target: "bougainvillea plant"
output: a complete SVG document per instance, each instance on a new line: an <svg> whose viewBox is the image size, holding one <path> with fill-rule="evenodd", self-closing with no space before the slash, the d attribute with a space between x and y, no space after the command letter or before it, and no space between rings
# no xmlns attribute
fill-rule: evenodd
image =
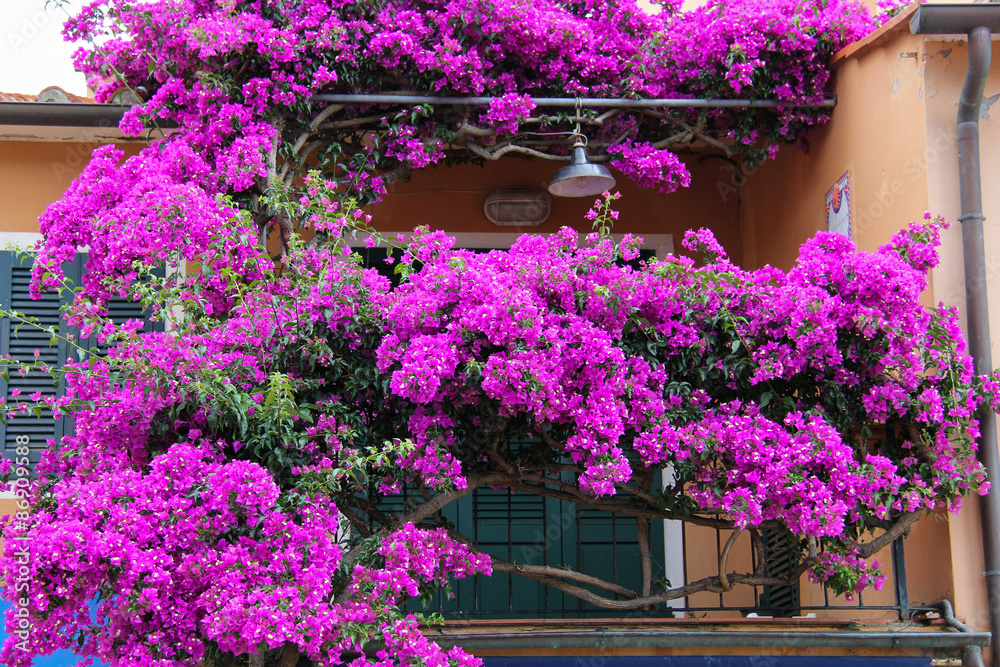
<svg viewBox="0 0 1000 667"><path fill-rule="evenodd" d="M708 231L692 232L685 243L704 263L677 256L638 262L639 239L611 240L613 194L595 203L591 236L522 237L510 250L479 254L455 248L447 234L424 227L396 243L397 282L359 265L348 243L379 243L366 210L392 178L443 160L497 158L508 152L565 158L568 130L580 122L594 153L643 185L670 189L688 182L682 162L666 148L694 140L755 159L774 141L798 141L822 114L798 105L822 99L827 55L874 25L862 8L849 2L719 0L687 14L668 3L649 14L629 2L285 2L100 0L67 24L67 35L91 42L76 58L105 100L123 85L145 100L123 120L123 130L149 133L149 145L127 160L115 147L100 148L67 193L44 213L33 290L67 289L61 266L85 245L88 269L67 313L68 323L108 344L104 357L83 349L58 373L67 391L51 407L75 420L73 434L51 444L30 481L15 488L25 508L4 528L9 637L0 659L14 667L61 647L117 665L294 665L302 655L319 664L474 665L476 658L429 642L404 601L433 593L452 578L509 571L608 609L626 611L740 584L781 586L807 573L843 593L881 584L875 554L930 509L957 507L962 495L988 488L975 457L976 410L994 384L973 376L953 310L923 307L919 297L936 259L939 220L916 223L875 253L857 252L845 238L824 233L805 245L794 269L746 271L730 263ZM441 509L483 486L550 497L648 522L668 517L748 534L758 550L764 529L785 534L801 558L786 577L731 570L723 554L718 575L675 588L653 582L641 537L643 588L635 592L576 571L493 558L439 517ZM533 96L738 97L780 101L771 109L559 112L538 108ZM495 97L485 106L332 105L315 95L407 92ZM157 333L107 319L107 301L115 295L141 300L165 326ZM28 419L40 396L14 396L4 418ZM416 500L395 512L381 501L405 487ZM32 359L4 359L5 373L33 367ZM669 469L673 482L662 488L655 473ZM7 460L0 473L25 479Z"/></svg>
<svg viewBox="0 0 1000 667"><path fill-rule="evenodd" d="M281 3L178 0L136 3L123 0L95 0L66 25L66 36L92 44L78 52L75 64L89 76L99 101L110 99L125 86L143 100L121 125L128 132L162 138L183 127L185 155L170 156L176 171L155 177L195 184L212 194L220 190L237 195L239 205L259 214L258 225L297 223L258 205L261 190L297 189L305 165L349 185L361 203L377 202L389 180L406 178L410 170L441 162L494 160L511 153L567 162L577 123L586 137L593 162L607 161L642 185L669 191L689 183L688 171L672 151L697 142L755 161L764 158L777 143L803 142L809 129L826 118L820 104L829 74L825 62L835 50L872 30L876 22L856 0L714 0L698 10L681 13L675 0L661 2L646 11L632 1L530 2L464 0L460 2L307 0ZM772 108L541 108L532 98L575 98L733 98L776 103ZM401 94L493 97L489 105L333 104L317 100L317 94ZM149 154L143 164L160 159Z"/></svg>

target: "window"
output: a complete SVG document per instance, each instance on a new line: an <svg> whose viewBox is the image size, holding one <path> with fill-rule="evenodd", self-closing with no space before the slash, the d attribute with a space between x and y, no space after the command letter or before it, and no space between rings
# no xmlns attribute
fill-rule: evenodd
<svg viewBox="0 0 1000 667"><path fill-rule="evenodd" d="M567 501L503 489L481 488L443 508L441 517L493 557L517 564L567 567L638 592L642 590L637 522L633 517L588 508ZM602 609L551 587L517 575L496 572L490 577L474 577L454 582L453 599L439 594L428 611L437 611L451 618L578 618L627 616L620 611ZM684 585L684 539L681 521L649 521L648 526L654 578L668 580L673 587ZM518 233L470 233L455 235L457 247L481 251L510 248ZM386 248L357 249L365 265L394 280L393 265L385 264ZM671 235L646 236L640 258L662 257L674 250ZM409 498L405 489L402 494L385 497L380 505L384 511L402 514ZM671 606L684 606L682 599L641 612L643 616L672 615ZM423 610L419 602L409 603L414 612ZM386 238L394 238L396 233L385 233ZM593 589L604 597L611 594Z"/></svg>

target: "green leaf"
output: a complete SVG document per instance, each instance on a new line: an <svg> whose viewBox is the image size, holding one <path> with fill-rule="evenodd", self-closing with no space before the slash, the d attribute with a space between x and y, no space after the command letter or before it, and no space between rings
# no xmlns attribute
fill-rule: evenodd
<svg viewBox="0 0 1000 667"><path fill-rule="evenodd" d="M763 409L770 403L774 396L773 392L766 391L761 394L760 401L760 407Z"/></svg>

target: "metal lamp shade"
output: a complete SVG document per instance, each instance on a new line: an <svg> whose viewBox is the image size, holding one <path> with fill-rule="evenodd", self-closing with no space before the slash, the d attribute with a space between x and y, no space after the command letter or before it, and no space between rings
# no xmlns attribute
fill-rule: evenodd
<svg viewBox="0 0 1000 667"><path fill-rule="evenodd" d="M560 168L555 174L548 188L551 194L562 197L578 197L598 195L616 186L616 181L608 169L603 166L589 163L585 147L577 145L573 148L571 161L570 165Z"/></svg>

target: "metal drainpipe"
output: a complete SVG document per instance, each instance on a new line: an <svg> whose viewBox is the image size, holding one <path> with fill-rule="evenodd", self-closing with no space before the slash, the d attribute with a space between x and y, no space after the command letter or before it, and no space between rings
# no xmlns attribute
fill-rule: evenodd
<svg viewBox="0 0 1000 667"><path fill-rule="evenodd" d="M968 67L959 102L957 125L962 232L969 348L977 375L992 373L992 368L983 229L982 192L979 147L979 120L981 104L991 60L991 31L1000 28L1000 6L979 5L923 5L910 21L913 34L967 34L969 41ZM977 414L980 422L979 457L993 486L992 492L981 499L981 519L989 620L995 664L1000 664L1000 552L1000 455L997 448L996 415L985 405Z"/></svg>
<svg viewBox="0 0 1000 667"><path fill-rule="evenodd" d="M962 633L971 633L970 629L955 616L950 600L944 599L937 602L925 605L915 610L914 615L928 609L935 609L939 611L942 619L951 627ZM981 647L969 644L963 648L963 652L962 661L963 667L984 667Z"/></svg>
<svg viewBox="0 0 1000 667"><path fill-rule="evenodd" d="M969 343L976 374L992 373L990 328L988 308L983 226L982 197L979 145L979 121L981 102L990 65L992 45L990 28L978 27L969 32L969 64L959 103L958 122L958 141L962 228ZM994 489L980 500L986 582L995 665L1000 657L996 648L1000 645L1000 477L1000 457L997 444L996 415L987 405L979 409L981 436L979 442L979 457L986 469Z"/></svg>

